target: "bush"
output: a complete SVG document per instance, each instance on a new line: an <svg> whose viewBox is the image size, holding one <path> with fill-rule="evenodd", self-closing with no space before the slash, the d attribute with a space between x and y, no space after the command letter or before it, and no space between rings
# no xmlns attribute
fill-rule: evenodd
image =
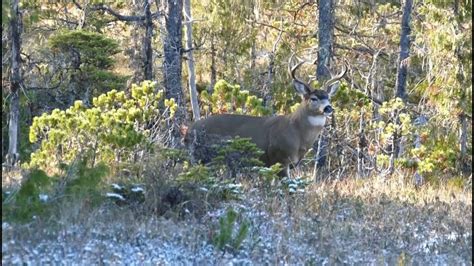
<svg viewBox="0 0 474 266"><path fill-rule="evenodd" d="M124 92L114 90L93 99L93 104L92 108L86 108L81 101L76 101L74 105L68 109L63 111L56 109L50 114L45 114L34 118L29 135L31 142L40 144L40 148L31 155L31 161L27 167L37 167L43 169L56 169L62 163L69 163L80 154L87 154L91 165L101 162L111 165L122 162L135 162L140 151L150 151L152 141L156 136L157 132L153 125L162 126L165 121L177 109L173 100L166 101L163 106L163 91L156 92L154 82L144 82L139 86L133 85L131 96L127 96Z"/></svg>
<svg viewBox="0 0 474 266"><path fill-rule="evenodd" d="M37 169L33 169L26 177L25 181L17 192L7 196L8 197L12 197L7 201L2 198L2 217L8 220L23 222L27 222L36 216L43 215L49 212L49 206L44 202L45 196L49 190L53 179L47 175L44 171Z"/></svg>
<svg viewBox="0 0 474 266"><path fill-rule="evenodd" d="M224 216L219 218L219 231L212 241L215 246L219 249L224 250L229 249L234 251L239 249L242 243L248 235L249 227L250 225L248 221L244 221L238 226L237 222L238 214L232 208L228 208Z"/></svg>
<svg viewBox="0 0 474 266"><path fill-rule="evenodd" d="M99 33L81 30L63 30L51 36L49 40L49 45L53 52L57 52L64 56L64 61L70 65L65 69L71 69L72 72L68 71L63 74L70 77L71 82L75 82L77 87L75 89L76 93L86 94L88 92L83 88L93 86L93 96L112 89L118 90L125 89L126 77L117 75L110 70L113 66L115 62L113 56L120 52L118 42Z"/></svg>
<svg viewBox="0 0 474 266"><path fill-rule="evenodd" d="M224 80L220 80L215 84L213 92L210 96L206 90L201 92L201 96L202 108L205 115L212 114L230 113L245 114L258 116L267 115L271 112L269 109L264 107L262 99L250 94L250 92L246 90L240 90L240 85L231 85Z"/></svg>
<svg viewBox="0 0 474 266"><path fill-rule="evenodd" d="M259 158L263 155L263 151L258 148L251 140L250 138L240 138L239 137L225 141L219 146L216 146L216 157L212 159L211 165L216 171L220 171L227 174L228 177L236 177L237 173L241 173L248 174L255 171L255 166L263 166L263 162Z"/></svg>
<svg viewBox="0 0 474 266"><path fill-rule="evenodd" d="M17 193L13 193L7 196L8 200L2 199L2 216L8 220L23 222L27 222L34 218L48 217L53 209L65 202L79 202L86 203L88 207L95 207L101 202L103 198L100 184L102 180L108 173L108 168L104 163L91 168L86 166L86 160L78 160L73 164L60 166L63 170L63 174L49 176L43 171L39 169L32 169L26 176Z"/></svg>

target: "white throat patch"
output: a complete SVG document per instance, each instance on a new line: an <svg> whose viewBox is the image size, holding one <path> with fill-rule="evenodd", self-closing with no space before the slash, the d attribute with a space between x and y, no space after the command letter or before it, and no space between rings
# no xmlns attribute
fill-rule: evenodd
<svg viewBox="0 0 474 266"><path fill-rule="evenodd" d="M319 115L317 116L308 116L308 120L311 125L314 126L324 126L326 121L326 117L323 115Z"/></svg>

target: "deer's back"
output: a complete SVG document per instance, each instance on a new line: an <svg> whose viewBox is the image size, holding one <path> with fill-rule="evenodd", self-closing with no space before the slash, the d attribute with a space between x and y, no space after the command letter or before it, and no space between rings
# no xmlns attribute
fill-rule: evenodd
<svg viewBox="0 0 474 266"><path fill-rule="evenodd" d="M225 137L234 137L251 138L259 148L264 149L266 144L266 125L270 117L259 117L242 115L224 114L216 115L197 121L189 128L188 132L193 133L194 131L198 134L203 132L207 135L215 135Z"/></svg>

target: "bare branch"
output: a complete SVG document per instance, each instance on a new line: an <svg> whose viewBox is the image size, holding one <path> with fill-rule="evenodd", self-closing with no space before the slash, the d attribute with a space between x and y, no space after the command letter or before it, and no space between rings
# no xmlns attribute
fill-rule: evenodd
<svg viewBox="0 0 474 266"><path fill-rule="evenodd" d="M279 31L280 32L286 32L284 33L288 32L272 25L262 22L261 22L254 20L246 19L247 22L251 23L255 23L255 24L271 28Z"/></svg>
<svg viewBox="0 0 474 266"><path fill-rule="evenodd" d="M90 7L91 10L98 11L103 11L113 16L117 19L121 21L133 22L140 21L145 21L145 16L135 16L123 15L118 13L109 7L103 4L98 4ZM79 9L83 10L83 8L77 1L73 0L73 2ZM156 12L152 14L152 18L157 18L160 14L160 12Z"/></svg>
<svg viewBox="0 0 474 266"><path fill-rule="evenodd" d="M336 48L344 50L354 51L362 53L369 54L373 56L378 52L373 49L373 48L365 46L356 46L352 47L346 46L342 44L335 43L334 45L335 47ZM388 57L388 54L385 52L380 52L378 55L382 57Z"/></svg>

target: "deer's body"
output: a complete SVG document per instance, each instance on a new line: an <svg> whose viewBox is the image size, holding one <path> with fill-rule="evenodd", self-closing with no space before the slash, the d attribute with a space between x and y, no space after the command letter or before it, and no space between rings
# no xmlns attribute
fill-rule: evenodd
<svg viewBox="0 0 474 266"><path fill-rule="evenodd" d="M203 132L209 135L215 135L225 137L235 137L250 138L264 153L261 159L268 167L278 162L282 164L285 168L290 165L296 165L311 147L319 135L324 125L323 123L326 119L324 115L314 116L310 116L303 109L305 108L300 106L298 110L292 114L276 116L260 117L227 114L215 115L203 120L199 120L190 127L189 132L196 130L196 133Z"/></svg>
<svg viewBox="0 0 474 266"><path fill-rule="evenodd" d="M202 133L208 136L250 138L264 153L261 159L268 167L276 163L280 163L285 169L279 174L288 176L289 166L298 164L319 136L326 121L326 116L333 112L329 100L336 90L332 90L329 94L326 90L312 90L309 85L296 78L294 75L295 70L302 64L300 63L292 69L290 73L293 78L293 83L296 90L302 97L302 102L295 112L287 115L260 117L228 114L214 115L198 121L191 125L185 138L187 144L193 143L193 137ZM343 73L332 79L326 84L333 83L342 77L346 71L344 69Z"/></svg>

